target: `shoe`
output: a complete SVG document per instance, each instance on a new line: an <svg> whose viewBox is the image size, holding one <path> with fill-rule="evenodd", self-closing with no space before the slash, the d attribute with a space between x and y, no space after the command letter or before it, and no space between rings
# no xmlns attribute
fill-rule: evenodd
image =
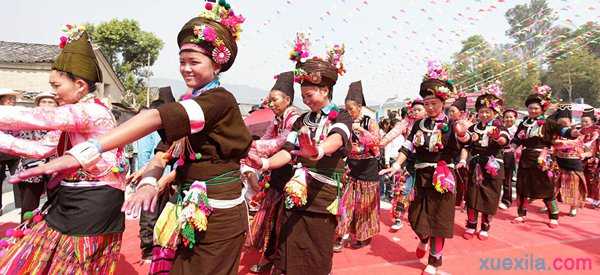
<svg viewBox="0 0 600 275"><path fill-rule="evenodd" d="M571 217L575 217L577 214L577 209L571 209L569 212L569 216Z"/></svg>
<svg viewBox="0 0 600 275"><path fill-rule="evenodd" d="M512 220L511 223L515 224L519 224L524 223L526 222L526 218L523 216L519 217L518 217Z"/></svg>
<svg viewBox="0 0 600 275"><path fill-rule="evenodd" d="M483 230L478 233L478 238L483 241L488 239L489 236L487 231L483 231Z"/></svg>
<svg viewBox="0 0 600 275"><path fill-rule="evenodd" d="M593 200L592 207L593 208L595 209L600 208L600 200L595 200L594 202Z"/></svg>
<svg viewBox="0 0 600 275"><path fill-rule="evenodd" d="M554 219L551 219L549 223L548 224L549 227L553 229L558 227L559 225L558 220Z"/></svg>
<svg viewBox="0 0 600 275"><path fill-rule="evenodd" d="M416 257L420 259L424 257L427 252L427 243L423 243L419 241L419 243L416 250Z"/></svg>
<svg viewBox="0 0 600 275"><path fill-rule="evenodd" d="M508 207L507 205L503 203L499 203L498 208L503 209L501 210L505 210L509 208Z"/></svg>
<svg viewBox="0 0 600 275"><path fill-rule="evenodd" d="M336 242L333 247L333 251L334 253L338 253L342 251L344 247L347 240L348 239L343 238L339 238Z"/></svg>
<svg viewBox="0 0 600 275"><path fill-rule="evenodd" d="M272 273L270 272L273 266L273 263L271 262L267 262L265 263L261 263L254 265L250 268L250 272L255 274L264 273Z"/></svg>
<svg viewBox="0 0 600 275"><path fill-rule="evenodd" d="M253 265L250 269L250 272L256 274L264 273L267 272L271 271L273 264L272 262L268 262L266 263Z"/></svg>
<svg viewBox="0 0 600 275"><path fill-rule="evenodd" d="M423 270L422 275L433 275L437 274L437 268L431 265L427 265L425 269Z"/></svg>
<svg viewBox="0 0 600 275"><path fill-rule="evenodd" d="M355 243L354 243L351 245L353 249L359 249L370 244L371 239L368 239L364 241L358 241Z"/></svg>
<svg viewBox="0 0 600 275"><path fill-rule="evenodd" d="M542 207L539 211L542 213L546 213L548 210L548 208L546 207Z"/></svg>
<svg viewBox="0 0 600 275"><path fill-rule="evenodd" d="M390 229L394 232L400 230L403 226L403 224L401 220L400 219L396 219L394 223L391 225Z"/></svg>
<svg viewBox="0 0 600 275"><path fill-rule="evenodd" d="M475 231L475 229L469 228L467 228L464 233L463 236L464 239L469 240L473 238Z"/></svg>

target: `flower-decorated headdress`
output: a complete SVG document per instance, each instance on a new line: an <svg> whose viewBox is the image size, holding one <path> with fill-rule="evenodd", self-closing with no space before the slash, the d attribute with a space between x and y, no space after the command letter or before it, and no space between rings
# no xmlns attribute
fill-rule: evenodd
<svg viewBox="0 0 600 275"><path fill-rule="evenodd" d="M178 43L181 51L187 50L198 51L208 56L216 63L221 65L221 72L228 70L233 63L237 54L237 45L236 41L239 40L240 34L242 30L241 25L246 19L242 16L236 14L225 0L220 0L216 3L207 2L204 6L204 9L199 16L192 19L185 24L178 35Z"/></svg>
<svg viewBox="0 0 600 275"><path fill-rule="evenodd" d="M290 54L290 59L296 63L296 67L293 72L295 81L301 84L306 83L323 86L328 86L332 87L337 81L338 75L342 76L345 72L342 60L343 55L345 51L344 45L334 45L327 53L327 58L324 59L315 55L311 58L308 58L309 54L310 40L302 33L298 33L295 40L294 47Z"/></svg>
<svg viewBox="0 0 600 275"><path fill-rule="evenodd" d="M558 104L558 105L555 112L549 117L556 120L557 120L561 118L567 118L572 119L572 112L573 106L570 104Z"/></svg>
<svg viewBox="0 0 600 275"><path fill-rule="evenodd" d="M66 35L61 36L59 46L62 50L52 66L52 69L70 73L76 76L92 82L102 82L102 75L88 35L84 26L80 26L72 24L67 24L62 30Z"/></svg>
<svg viewBox="0 0 600 275"><path fill-rule="evenodd" d="M482 93L476 100L476 105L475 103L476 110L483 108L489 108L493 110L498 114L502 112L503 101L501 98L502 94L503 94L500 81L496 81L483 88Z"/></svg>
<svg viewBox="0 0 600 275"><path fill-rule="evenodd" d="M547 85L535 85L532 90L532 94L530 94L527 98L525 102L526 107L533 103L537 103L540 104L543 110L546 111L549 107L552 102L551 93L551 88Z"/></svg>
<svg viewBox="0 0 600 275"><path fill-rule="evenodd" d="M410 117L410 115L412 112L415 105L421 105L423 106L424 104L421 98L416 98L414 99L408 99L404 101L404 107L402 108Z"/></svg>
<svg viewBox="0 0 600 275"><path fill-rule="evenodd" d="M432 61L434 60L428 62L428 70L421 84L420 93L421 97L425 98L429 96L433 96L437 97L443 101L447 100L451 96L456 93L453 86L453 81L449 79L447 71L441 64L439 61Z"/></svg>

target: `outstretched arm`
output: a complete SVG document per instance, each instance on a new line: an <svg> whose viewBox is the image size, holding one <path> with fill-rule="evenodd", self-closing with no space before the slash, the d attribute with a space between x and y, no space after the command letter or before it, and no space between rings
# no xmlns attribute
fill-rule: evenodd
<svg viewBox="0 0 600 275"><path fill-rule="evenodd" d="M36 159L43 159L49 157L55 153L58 139L54 133L49 133L43 140L35 141L18 138L11 135L0 132L0 152L10 155L29 158Z"/></svg>

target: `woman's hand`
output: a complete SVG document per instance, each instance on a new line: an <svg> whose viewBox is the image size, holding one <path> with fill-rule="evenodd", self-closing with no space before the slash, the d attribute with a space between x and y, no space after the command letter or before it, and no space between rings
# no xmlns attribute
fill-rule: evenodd
<svg viewBox="0 0 600 275"><path fill-rule="evenodd" d="M398 166L397 163L395 163L388 168L381 170L380 170L378 174L382 176L385 175L391 176L399 172L400 172L401 168L399 164Z"/></svg>
<svg viewBox="0 0 600 275"><path fill-rule="evenodd" d="M155 186L149 185L145 185L140 188L130 197L125 201L121 209L121 211L126 213L128 215L132 215L134 218L137 217L141 210L147 211L154 212L157 202L158 190Z"/></svg>
<svg viewBox="0 0 600 275"><path fill-rule="evenodd" d="M245 164L255 169L262 169L263 163L262 164L262 159L258 155L250 153L249 153L247 157L244 160L244 164Z"/></svg>
<svg viewBox="0 0 600 275"><path fill-rule="evenodd" d="M136 184L140 181L147 166L147 165L145 166L131 174L127 175L125 180L126 184Z"/></svg>
<svg viewBox="0 0 600 275"><path fill-rule="evenodd" d="M318 150L314 140L311 139L309 134L302 130L298 137L300 150L299 151L299 155L306 158L313 158L318 155Z"/></svg>
<svg viewBox="0 0 600 275"><path fill-rule="evenodd" d="M41 165L21 172L12 177L9 181L11 183L17 183L29 178L42 175L49 175L53 177L53 180L48 184L48 188L51 189L63 178L70 173L76 170L81 167L80 163L73 157L69 155L65 155L58 158L52 160L46 163Z"/></svg>

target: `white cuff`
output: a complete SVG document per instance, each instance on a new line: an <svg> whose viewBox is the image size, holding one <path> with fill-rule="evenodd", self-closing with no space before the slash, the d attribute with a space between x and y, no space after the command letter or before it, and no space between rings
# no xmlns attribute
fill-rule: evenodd
<svg viewBox="0 0 600 275"><path fill-rule="evenodd" d="M240 167L240 171L243 175L244 174L248 172L256 173L256 169L254 169L254 168L244 164L243 163Z"/></svg>
<svg viewBox="0 0 600 275"><path fill-rule="evenodd" d="M191 130L191 134L199 133L204 127L205 123L205 119L203 111L200 105L196 101L192 100L184 100L179 102L185 110L188 116Z"/></svg>
<svg viewBox="0 0 600 275"><path fill-rule="evenodd" d="M335 128L337 128L341 130L346 134L346 138L350 139L351 138L350 131L346 124L342 123L336 123L332 125L331 124L330 132Z"/></svg>
<svg viewBox="0 0 600 275"><path fill-rule="evenodd" d="M101 158L100 151L96 144L92 141L85 141L87 142L80 143L76 145L65 153L72 156L79 162L83 169L87 171L97 163Z"/></svg>
<svg viewBox="0 0 600 275"><path fill-rule="evenodd" d="M395 170L400 170L401 168L400 164L397 162L395 162L392 164L392 168Z"/></svg>
<svg viewBox="0 0 600 275"><path fill-rule="evenodd" d="M158 188L158 181L156 178L152 177L145 177L138 183L137 188L138 189L144 186L149 185L153 186L156 188Z"/></svg>
<svg viewBox="0 0 600 275"><path fill-rule="evenodd" d="M316 158L316 160L319 160L323 158L325 154L323 147L320 144L318 147L317 145L318 154Z"/></svg>

